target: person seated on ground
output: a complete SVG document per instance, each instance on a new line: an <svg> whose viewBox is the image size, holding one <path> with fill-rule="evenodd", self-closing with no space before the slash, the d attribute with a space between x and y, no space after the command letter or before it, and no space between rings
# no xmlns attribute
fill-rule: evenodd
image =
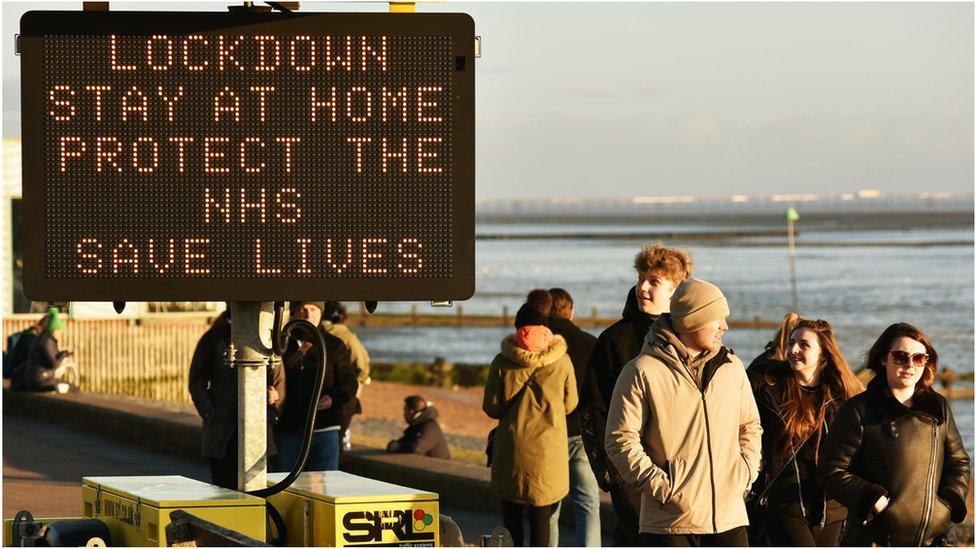
<svg viewBox="0 0 976 549"><path fill-rule="evenodd" d="M66 321L64 317L60 315L57 308L53 307L49 309L47 325L32 343L28 356L27 365L24 369L24 375L25 389L32 391L51 391L68 392L68 384L59 382L60 370L65 362L70 360L72 353L69 349L59 349L59 342L63 337Z"/></svg>
<svg viewBox="0 0 976 549"><path fill-rule="evenodd" d="M49 315L45 314L32 325L24 330L11 335L7 339L7 350L4 354L4 378L11 379L10 389L14 391L23 390L25 385L24 372L34 340L42 333L49 320Z"/></svg>
<svg viewBox="0 0 976 549"><path fill-rule="evenodd" d="M413 453L443 459L451 459L450 451L443 433L437 421L438 411L432 402L427 401L419 395L412 395L405 398L404 413L404 418L408 426L401 438L390 442L387 446L387 451L391 453Z"/></svg>

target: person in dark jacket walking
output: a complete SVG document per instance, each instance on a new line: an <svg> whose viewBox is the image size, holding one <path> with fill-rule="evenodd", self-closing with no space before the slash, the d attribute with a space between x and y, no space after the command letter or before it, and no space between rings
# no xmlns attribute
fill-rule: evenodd
<svg viewBox="0 0 976 549"><path fill-rule="evenodd" d="M66 361L70 361L72 354L70 349L60 347L66 325L65 318L59 313L57 308L52 307L49 311L47 325L31 344L26 366L23 370L24 386L28 391L52 391L67 392L68 384L59 381L59 370Z"/></svg>
<svg viewBox="0 0 976 549"><path fill-rule="evenodd" d="M961 523L967 514L966 501L970 476L970 457L966 452L947 400L930 388L938 367L938 355L929 338L915 326L899 322L888 327L869 350L865 366L875 373L865 392L851 399L840 409L822 448L817 474L826 493L848 507L850 516L843 544L850 545L936 546L950 544L953 532L952 523Z"/></svg>
<svg viewBox="0 0 976 549"><path fill-rule="evenodd" d="M387 451L391 453L410 453L443 459L451 459L450 451L443 433L438 422L438 410L434 405L418 395L407 396L404 402L404 420L409 424L401 438L388 442Z"/></svg>
<svg viewBox="0 0 976 549"><path fill-rule="evenodd" d="M816 466L819 459L819 447L841 405L864 389L839 350L830 323L822 320L800 320L788 335L783 349L788 361L770 361L762 368L748 372L763 427L762 448L764 466L754 491L758 501L750 502L757 507L770 543L774 546L836 546L847 511L840 503L826 497L816 480Z"/></svg>
<svg viewBox="0 0 976 549"><path fill-rule="evenodd" d="M282 358L285 371L286 385L289 397L285 401L275 436L278 453L272 461L273 471L290 471L298 459L304 435L303 431L309 407L315 401L318 408L311 447L304 470L337 470L339 457L341 410L356 395L358 370L352 365L349 348L339 339L327 333L320 325L324 302L292 302L290 309L291 318L302 318L318 328L326 343L326 374L321 394L314 395L314 383L321 350L317 349L311 342L291 340Z"/></svg>
<svg viewBox="0 0 976 549"><path fill-rule="evenodd" d="M51 317L49 313L39 318L35 323L22 331L11 335L7 338L8 348L4 355L4 377L10 379L10 391L24 390L26 381L24 372L27 367L30 354L34 342L46 328Z"/></svg>
<svg viewBox="0 0 976 549"><path fill-rule="evenodd" d="M202 420L201 454L210 460L212 484L234 490L238 489L238 444L237 433L238 419L237 370L229 367L226 361L231 339L231 322L229 313L225 311L219 315L198 342L193 355L188 376L188 389L193 403ZM267 454L273 457L276 453L273 435L274 426L281 411L285 395L285 380L282 366L278 364L268 368L268 383Z"/></svg>
<svg viewBox="0 0 976 549"><path fill-rule="evenodd" d="M583 385L580 395L580 412L581 436L590 464L601 490L610 493L618 521L614 537L614 546L641 546L638 524L640 512L640 494L625 483L607 457L604 445L607 413L616 380L624 366L639 354L649 329L662 313L668 312L670 299L679 284L693 274L693 262L687 251L658 245L644 246L636 256L634 266L638 276L638 283L628 291L622 318L601 333L596 342L581 381Z"/></svg>
<svg viewBox="0 0 976 549"><path fill-rule="evenodd" d="M601 546L600 505L600 491L583 446L578 411L574 410L566 418L569 449L570 485L570 499L575 507L575 533L577 546L588 547L597 547ZM562 288L553 288L548 291L552 297L552 315L549 321L549 327L553 334L560 335L565 339L568 347L568 354L572 363L578 390L582 388L582 381L591 352L596 342L596 337L582 330L573 322L574 314L574 303L570 294ZM561 509L561 504L553 514L551 521L550 546L558 546L558 520Z"/></svg>

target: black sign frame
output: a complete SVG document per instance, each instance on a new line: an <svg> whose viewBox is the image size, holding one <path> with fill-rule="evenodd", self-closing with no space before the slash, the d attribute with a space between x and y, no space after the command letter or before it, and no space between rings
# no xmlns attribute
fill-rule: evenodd
<svg viewBox="0 0 976 549"><path fill-rule="evenodd" d="M23 194L25 210L24 292L34 301L111 301L186 300L266 301L278 299L397 300L464 300L474 294L474 195L475 167L474 87L474 21L466 14L313 13L191 12L96 12L30 11L21 18L21 34ZM45 94L42 71L42 41L45 36L128 36L202 34L231 31L245 36L274 33L286 36L303 33L380 34L391 36L450 36L459 67L453 75L452 125L452 276L435 278L367 277L354 278L192 277L139 279L99 278L51 278L43 276L43 231L30 228L57 221L45 219L43 190Z"/></svg>

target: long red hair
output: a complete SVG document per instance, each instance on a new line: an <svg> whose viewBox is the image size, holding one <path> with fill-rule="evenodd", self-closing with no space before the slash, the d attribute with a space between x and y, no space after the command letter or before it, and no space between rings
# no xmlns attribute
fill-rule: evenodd
<svg viewBox="0 0 976 549"><path fill-rule="evenodd" d="M789 456L814 430L818 431L813 437L814 460L818 461L818 450L823 433L823 425L827 411L832 403L845 401L863 391L863 386L854 374L840 350L829 322L822 320L813 320L801 319L790 332L789 338L798 330L805 329L816 333L821 350L819 362L822 367L821 373L822 401L818 408L814 409L803 396L803 392L791 369L785 368L773 368L765 374L764 380L770 387L779 404L780 411L785 424L786 443L780 450L782 457Z"/></svg>

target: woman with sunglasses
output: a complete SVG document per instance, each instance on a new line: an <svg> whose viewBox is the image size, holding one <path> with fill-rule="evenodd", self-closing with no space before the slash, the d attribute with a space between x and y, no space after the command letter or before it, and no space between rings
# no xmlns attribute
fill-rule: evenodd
<svg viewBox="0 0 976 549"><path fill-rule="evenodd" d="M797 318L793 320L793 327L783 334L783 352L787 361L771 360L765 370L753 369L750 376L763 428L763 470L753 490L754 498L750 503L772 546L836 546L847 511L841 504L825 496L815 478L820 444L838 410L843 403L863 390L837 345L830 322Z"/></svg>
<svg viewBox="0 0 976 549"><path fill-rule="evenodd" d="M899 323L888 327L868 352L866 365L875 375L864 393L852 399L841 408L822 449L818 477L827 494L847 506L851 512L844 545L941 546L952 542L953 522L959 523L965 518L970 462L947 400L930 388L938 367L938 356L929 338L913 325Z"/></svg>

